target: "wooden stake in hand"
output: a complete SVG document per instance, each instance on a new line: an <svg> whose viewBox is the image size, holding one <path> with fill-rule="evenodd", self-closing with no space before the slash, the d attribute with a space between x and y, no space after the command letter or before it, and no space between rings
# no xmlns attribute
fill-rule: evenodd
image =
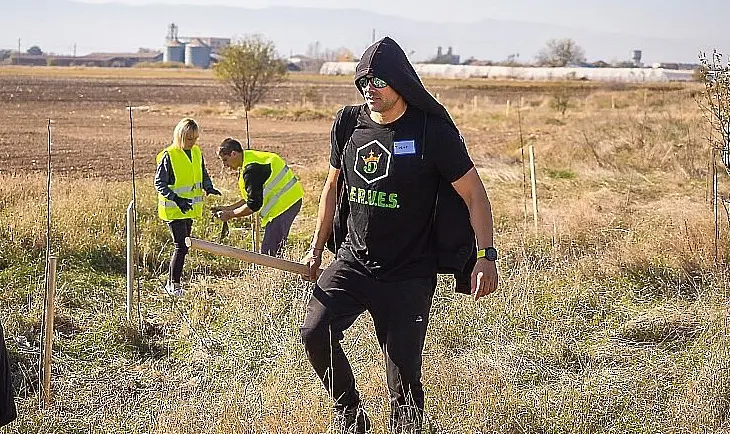
<svg viewBox="0 0 730 434"><path fill-rule="evenodd" d="M186 237L185 244L191 249L204 251L216 255L229 257L260 265L278 269L284 271L307 276L309 272L308 266L304 264L241 249L215 243L190 237ZM324 270L320 269L318 274Z"/></svg>

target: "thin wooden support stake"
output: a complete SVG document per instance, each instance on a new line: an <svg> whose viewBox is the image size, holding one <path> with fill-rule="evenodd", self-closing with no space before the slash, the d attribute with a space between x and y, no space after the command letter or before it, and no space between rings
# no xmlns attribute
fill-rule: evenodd
<svg viewBox="0 0 730 434"><path fill-rule="evenodd" d="M719 205L718 182L718 173L716 161L716 152L713 147L712 162L712 174L713 178L712 187L712 193L713 207L715 231L714 236L714 257L715 265L718 265L719 261L719 240L720 236L719 215Z"/></svg>
<svg viewBox="0 0 730 434"><path fill-rule="evenodd" d="M536 178L534 150L534 146L530 144L529 149L529 158L531 181L533 210L533 212L535 230L539 229L538 228L538 202L536 188Z"/></svg>

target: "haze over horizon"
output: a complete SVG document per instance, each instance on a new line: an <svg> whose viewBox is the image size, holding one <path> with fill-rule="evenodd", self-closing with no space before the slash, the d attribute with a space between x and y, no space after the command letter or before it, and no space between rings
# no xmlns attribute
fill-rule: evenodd
<svg viewBox="0 0 730 434"><path fill-rule="evenodd" d="M696 0L690 4L677 0L616 0L609 2L566 0L513 0L509 3L490 0L450 0L446 10L443 3L402 0L398 2L375 0L365 3L348 0L308 0L305 4L294 0L185 0L181 2L172 0L30 0L0 0L5 21L0 30L0 48L17 49L19 38L22 51L35 44L45 51L71 55L75 45L78 56L94 51L119 52L135 52L139 47L162 49L167 26L171 21L179 25L181 35L231 37L258 32L272 40L282 55L304 53L310 43L318 41L322 49L348 48L358 56L370 42L373 29L378 37L391 35L410 51L415 62L433 57L437 46L452 47L462 60L472 57L488 60L504 60L509 54L519 54L520 61L531 61L548 39L570 37L585 49L588 60L628 60L633 49L644 50L644 62L696 62L698 51L730 48L730 35L721 33L724 17L730 15L730 3L717 0Z"/></svg>

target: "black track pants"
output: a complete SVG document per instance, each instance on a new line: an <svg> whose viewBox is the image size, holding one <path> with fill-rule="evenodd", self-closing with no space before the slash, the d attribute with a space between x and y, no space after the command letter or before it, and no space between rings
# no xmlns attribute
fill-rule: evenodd
<svg viewBox="0 0 730 434"><path fill-rule="evenodd" d="M169 269L169 280L176 283L180 283L185 257L188 252L188 248L185 244L185 238L191 236L192 224L192 219L182 219L180 220L174 220L167 223L173 239L174 247L174 251L171 257Z"/></svg>
<svg viewBox="0 0 730 434"><path fill-rule="evenodd" d="M377 338L385 358L387 380L392 410L396 411L404 406L417 408L422 411L424 404L424 395L421 380L422 355L432 299L436 282L436 278L419 278L396 282L382 282L371 277L363 270L337 259L323 273L314 287L312 296L308 304L304 323L300 330L306 352L311 363L326 389L334 399L336 410L356 406L359 402L359 396L350 364L340 344L345 330L366 310L370 312L374 322Z"/></svg>

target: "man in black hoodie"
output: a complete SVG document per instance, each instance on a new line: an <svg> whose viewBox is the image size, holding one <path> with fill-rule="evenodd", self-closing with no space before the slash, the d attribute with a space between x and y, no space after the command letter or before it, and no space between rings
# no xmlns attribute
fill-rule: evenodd
<svg viewBox="0 0 730 434"><path fill-rule="evenodd" d="M321 263L321 255L331 232L336 210L347 207L345 238L336 253L336 258L318 279L309 302L301 334L309 360L335 403L336 419L347 432L367 432L370 422L361 407L352 370L340 344L344 331L366 310L372 314L378 340L385 357L391 408L389 427L394 432L420 432L424 405L424 394L421 379L422 355L437 272L442 268L440 243L436 238L450 238L438 234L438 204L453 194L464 209L463 219L452 218L445 232L464 233L463 226L469 226L467 248L476 245L476 256L471 275L471 293L476 300L494 291L498 283L491 208L485 189L467 152L465 144L447 111L427 91L402 50L395 41L387 37L368 47L357 66L355 83L366 103L347 112L356 117L352 134L340 144L343 110L333 126L329 172L320 200L317 223L310 251L302 261L309 265L311 280Z"/></svg>

